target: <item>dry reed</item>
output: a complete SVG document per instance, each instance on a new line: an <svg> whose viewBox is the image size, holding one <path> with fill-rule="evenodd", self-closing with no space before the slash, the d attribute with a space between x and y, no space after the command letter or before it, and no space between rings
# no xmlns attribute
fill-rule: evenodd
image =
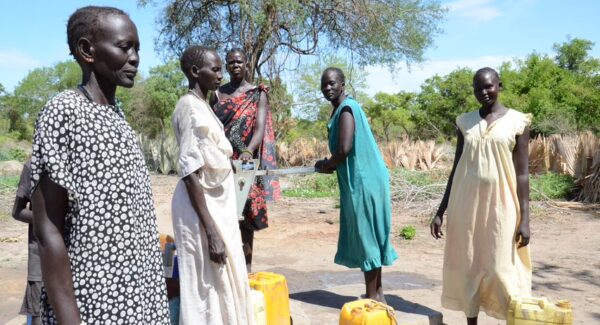
<svg viewBox="0 0 600 325"><path fill-rule="evenodd" d="M310 166L314 165L315 161L329 156L329 149L326 141L318 140L314 138L307 139L302 138L289 144L285 142L277 142L277 148L278 164L281 166Z"/></svg>
<svg viewBox="0 0 600 325"><path fill-rule="evenodd" d="M435 168L440 160L444 157L444 147L435 143L433 140L425 141L420 140L414 141L405 138L400 141L392 141L380 144L380 149L387 165L391 168L402 167L409 170L430 170Z"/></svg>
<svg viewBox="0 0 600 325"><path fill-rule="evenodd" d="M581 188L578 199L583 202L590 203L600 203L600 163L597 163L590 174L582 178L580 182Z"/></svg>
<svg viewBox="0 0 600 325"><path fill-rule="evenodd" d="M567 174L579 178L588 175L594 165L600 161L600 138L588 132L577 135L552 135L547 137L539 136L530 141L529 150L529 165L530 173L535 174L550 172L561 174Z"/></svg>

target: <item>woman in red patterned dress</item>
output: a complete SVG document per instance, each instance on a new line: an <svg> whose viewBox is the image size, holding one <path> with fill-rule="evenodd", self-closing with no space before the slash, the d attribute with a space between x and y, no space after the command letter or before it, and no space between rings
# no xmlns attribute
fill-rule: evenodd
<svg viewBox="0 0 600 325"><path fill-rule="evenodd" d="M240 49L231 49L226 56L226 69L230 77L230 82L220 87L211 97L210 103L215 113L224 125L226 135L232 145L234 152L232 158L245 161L256 158L260 159L260 169L276 169L275 141L267 94L269 89L261 84L257 86L253 85L245 80L247 70L246 54ZM243 212L244 218L240 223L240 228L248 272L251 270L254 231L266 228L268 225L266 201L280 198L280 190L278 180L272 177L264 176L258 176L252 186Z"/></svg>

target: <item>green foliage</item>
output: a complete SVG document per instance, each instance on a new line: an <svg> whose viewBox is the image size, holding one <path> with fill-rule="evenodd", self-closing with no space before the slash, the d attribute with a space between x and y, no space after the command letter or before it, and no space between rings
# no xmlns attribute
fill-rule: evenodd
<svg viewBox="0 0 600 325"><path fill-rule="evenodd" d="M177 60L171 60L164 64L150 68L149 74L147 78L139 78L133 88L127 89L119 87L117 91L118 98L123 102L123 106L128 120L133 127L139 132L153 139L158 138L163 130L171 128L171 123L172 113L179 98L187 92L187 80L181 71Z"/></svg>
<svg viewBox="0 0 600 325"><path fill-rule="evenodd" d="M14 160L23 162L27 159L28 155L24 150L17 148L9 148L7 149L1 149L0 152L0 161L5 161Z"/></svg>
<svg viewBox="0 0 600 325"><path fill-rule="evenodd" d="M168 0L162 1L164 9L159 22L161 48L164 52L178 54L191 44L201 44L222 50L240 45L246 53L250 63L249 75L251 81L256 74L260 77L263 72L276 75L290 55L316 55L343 49L353 53L356 61L362 65L371 64L384 64L393 66L401 62L421 61L426 48L432 45L434 36L441 31L437 26L442 19L445 11L437 0L406 0L372 1L353 0L344 2L319 0L313 1L275 0L254 1L238 0L231 1L203 0L182 1ZM138 4L145 6L149 0L139 0Z"/></svg>
<svg viewBox="0 0 600 325"><path fill-rule="evenodd" d="M448 137L455 135L455 118L462 113L471 111L479 107L473 94L472 81L474 72L467 68L460 68L445 76L435 76L426 80L421 87L421 91L417 97L417 103L419 108L413 118L416 125L416 131L422 138L437 138L441 136Z"/></svg>
<svg viewBox="0 0 600 325"><path fill-rule="evenodd" d="M542 201L550 199L566 199L573 191L575 187L573 177L569 175L562 175L551 173L545 173L547 174L535 175L530 175L530 199L534 201Z"/></svg>
<svg viewBox="0 0 600 325"><path fill-rule="evenodd" d="M416 235L416 229L414 226L410 225L409 225L401 228L398 235L406 240L413 240Z"/></svg>
<svg viewBox="0 0 600 325"><path fill-rule="evenodd" d="M548 134L564 134L587 130L599 131L600 117L600 85L594 79L571 70L562 68L558 63L548 56L533 53L522 61L516 60L516 71L509 80L504 80L505 89L501 99L506 105L534 115L534 119L532 128L535 133ZM504 73L509 69L504 69L501 76L504 79Z"/></svg>
<svg viewBox="0 0 600 325"><path fill-rule="evenodd" d="M346 79L345 84L346 93L352 96L358 101L362 103L367 100L368 96L363 92L366 87L366 80L367 74L364 68L354 65L341 57L333 55L327 55L322 58L312 63L301 66L301 71L298 82L295 85L298 98L296 110L299 114L301 118L309 120L328 120L332 109L331 105L323 96L321 90L321 76L324 70L329 67L335 67L341 69L344 73Z"/></svg>
<svg viewBox="0 0 600 325"><path fill-rule="evenodd" d="M327 120L319 120L313 121L305 119L296 119L295 122L295 127L289 131L285 138L281 138L284 142L291 143L302 138L308 139L312 138L317 139L324 141L327 137Z"/></svg>
<svg viewBox="0 0 600 325"><path fill-rule="evenodd" d="M335 174L314 174L302 177L294 178L293 187L284 190L283 195L287 197L310 198L339 197L339 191L337 177Z"/></svg>
<svg viewBox="0 0 600 325"><path fill-rule="evenodd" d="M600 60L590 57L589 53L594 45L594 43L588 40L576 38L573 39L568 37L567 41L561 44L557 43L554 44L553 48L557 54L555 58L559 67L571 71L578 73L587 74L597 72L600 70Z"/></svg>
<svg viewBox="0 0 600 325"><path fill-rule="evenodd" d="M165 64L154 67L150 69L148 78L144 82L148 101L147 104L149 113L154 117L162 122L163 125L170 125L170 121L172 113L178 100L183 94L187 92L187 79L180 69L179 60L171 60Z"/></svg>
<svg viewBox="0 0 600 325"><path fill-rule="evenodd" d="M14 193L16 190L18 186L20 180L20 176L18 175L13 175L11 176L0 176L0 193Z"/></svg>
<svg viewBox="0 0 600 325"><path fill-rule="evenodd" d="M533 53L524 59L503 63L499 70L503 86L499 99L505 106L533 114L532 130L534 134L565 134L590 130L596 133L600 133L600 61L596 58L590 57L589 52L594 44L589 41L575 38L561 44L555 44L556 57ZM444 76L435 76L425 81L417 97L415 113L410 117L415 125L415 134L422 138L454 137L455 132L454 119L462 113L477 109L479 105L472 93L472 80L474 71L463 68L455 70Z"/></svg>
<svg viewBox="0 0 600 325"><path fill-rule="evenodd" d="M275 139L285 139L293 127L293 121L291 120L293 100L292 96L288 91L286 86L278 76L270 80L270 91L268 96L275 135Z"/></svg>
<svg viewBox="0 0 600 325"><path fill-rule="evenodd" d="M24 139L31 140L33 133L34 124L38 113L46 102L57 93L66 89L73 88L81 81L81 72L79 66L74 61L65 61L58 63L52 67L46 67L34 69L22 80L19 83L12 94L6 94L0 98L0 105L2 117L10 120L9 132L17 132L19 135L19 139Z"/></svg>
<svg viewBox="0 0 600 325"><path fill-rule="evenodd" d="M416 93L402 92L394 95L380 92L374 95L374 100L365 106L366 113L370 119L373 132L378 136L388 142L395 138L399 138L402 134L407 135L411 135L414 125L413 121L411 117L416 109Z"/></svg>

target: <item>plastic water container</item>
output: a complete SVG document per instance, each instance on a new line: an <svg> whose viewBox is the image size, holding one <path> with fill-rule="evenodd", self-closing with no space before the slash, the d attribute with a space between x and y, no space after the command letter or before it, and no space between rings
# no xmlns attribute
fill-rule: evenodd
<svg viewBox="0 0 600 325"><path fill-rule="evenodd" d="M266 314L264 294L260 291L251 289L251 299L254 313L255 325L267 325L267 318Z"/></svg>
<svg viewBox="0 0 600 325"><path fill-rule="evenodd" d="M507 319L507 325L525 325L558 324L566 324L571 325L573 321L571 306L569 302L565 300L560 300L556 303L551 303L545 298L512 298L510 304Z"/></svg>
<svg viewBox="0 0 600 325"><path fill-rule="evenodd" d="M261 291L264 296L266 316L266 324L271 325L290 325L291 323L289 299L289 293L286 280L284 276L279 274L268 272L258 272L249 274L249 283L251 288L258 291Z"/></svg>
<svg viewBox="0 0 600 325"><path fill-rule="evenodd" d="M360 300L349 302L342 307L339 320L339 325L393 325L397 324L393 308L385 304L369 299L360 299Z"/></svg>

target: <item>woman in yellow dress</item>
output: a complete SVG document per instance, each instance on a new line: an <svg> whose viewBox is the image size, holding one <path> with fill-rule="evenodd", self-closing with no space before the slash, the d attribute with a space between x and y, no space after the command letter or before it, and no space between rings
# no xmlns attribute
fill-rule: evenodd
<svg viewBox="0 0 600 325"><path fill-rule="evenodd" d="M478 110L460 115L456 120L458 137L454 163L442 202L431 223L431 235L438 240L443 236L442 230L443 214L448 209L448 220L443 271L442 305L446 308L465 312L468 325L477 324L477 317L480 310L495 318L506 319L510 298L531 295L531 264L528 246L530 234L529 217L528 146L531 116L503 106L498 100L502 84L496 71L490 68L482 68L476 72L473 82L474 94L481 106Z"/></svg>

